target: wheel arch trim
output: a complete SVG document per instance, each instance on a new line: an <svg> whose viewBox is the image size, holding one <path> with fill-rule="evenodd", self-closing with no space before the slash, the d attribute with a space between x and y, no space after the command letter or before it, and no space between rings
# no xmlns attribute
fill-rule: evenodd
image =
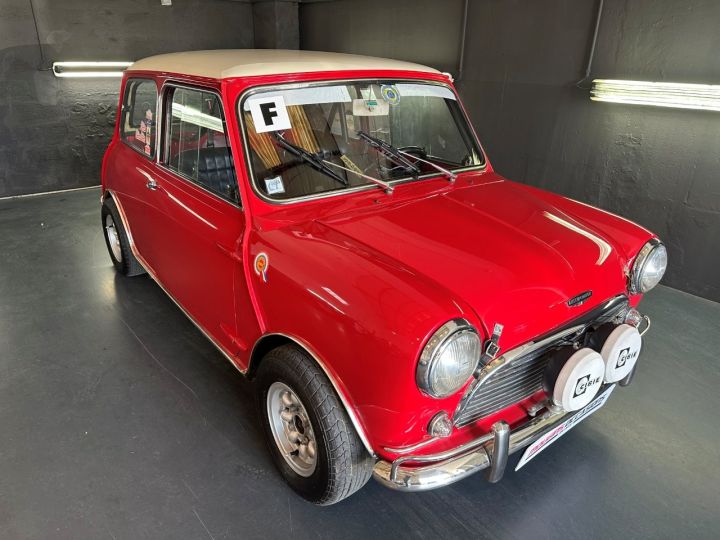
<svg viewBox="0 0 720 540"><path fill-rule="evenodd" d="M295 344L308 354L313 359L330 381L363 445L372 457L376 457L376 453L374 452L361 422L350 402L337 379L328 368L326 364L316 352L304 340L288 334L280 332L269 332L261 336L254 344L250 356L250 360L246 373L250 378L262 358L255 358L256 351L261 342L274 337L283 338Z"/></svg>

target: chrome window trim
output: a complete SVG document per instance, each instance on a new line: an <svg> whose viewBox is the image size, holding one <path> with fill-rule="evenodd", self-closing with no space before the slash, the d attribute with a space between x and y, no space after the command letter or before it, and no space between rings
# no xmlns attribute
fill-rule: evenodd
<svg viewBox="0 0 720 540"><path fill-rule="evenodd" d="M158 89L157 79L151 77L135 76L129 75L125 81L123 88L122 104L120 112L120 117L117 123L117 133L118 137L123 144L140 155L151 163L155 163L159 154L159 143L160 137L156 135L154 147L154 153L151 157L139 149L129 144L125 139L123 127L123 119L126 95L129 83L137 80L151 82L155 85L156 93L156 107L155 111L156 125L156 132L161 133L160 120L158 113L161 109L160 96L161 98L161 89Z"/></svg>
<svg viewBox="0 0 720 540"><path fill-rule="evenodd" d="M345 83L361 81L376 81L385 79L376 77L360 77L356 78L333 79L333 78L297 83L275 83L253 86L243 91L238 97L235 104L235 113L239 123L245 160L245 167L252 192L262 200L274 205L285 205L339 196L378 189L376 185L370 184L347 189L341 189L282 200L274 199L263 194L257 187L256 180L253 169L245 122L243 116L240 112L240 105L253 94L275 88L292 89L324 86L334 83ZM479 156L482 160L482 164L453 169L454 173L473 171L483 171L487 169L487 159L486 154L468 117L458 94L454 88L448 84L443 82L419 78L399 78L390 80L401 83L419 83L445 87L452 91L456 98L461 113L469 129L469 134L479 151ZM409 177L393 180L388 182L391 186L433 178L441 177L443 173L437 172L421 175L417 179Z"/></svg>
<svg viewBox="0 0 720 540"><path fill-rule="evenodd" d="M158 122L163 122L166 114L170 109L163 106L166 92L172 88L180 88L214 94L218 99L222 116L225 136L232 160L238 201L233 201L209 189L186 175L172 169L166 164L166 157L169 151L169 138L165 132L164 127L157 126L162 136L162 152L156 150L156 157L155 164L161 169L179 179L201 189L215 198L229 204L235 208L243 209L242 198L240 190L236 164L234 158L230 139L227 132L227 117L225 113L221 92L212 87L199 84L187 84L183 82L176 82L173 78L163 81L158 96L159 106L162 113ZM160 144L160 140L156 140L156 144Z"/></svg>

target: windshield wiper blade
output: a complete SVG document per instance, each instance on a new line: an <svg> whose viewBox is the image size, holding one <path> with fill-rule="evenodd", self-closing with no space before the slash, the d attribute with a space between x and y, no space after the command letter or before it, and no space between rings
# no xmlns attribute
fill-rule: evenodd
<svg viewBox="0 0 720 540"><path fill-rule="evenodd" d="M301 147L295 145L286 140L279 132L274 132L275 138L279 146L305 162L314 169L330 177L345 186L349 185L347 179L342 177L328 167L325 161L314 154Z"/></svg>
<svg viewBox="0 0 720 540"><path fill-rule="evenodd" d="M374 183L385 190L387 194L392 194L394 189L392 185L387 182L354 170L326 160L322 160L326 165L330 165L352 173L360 177L368 180Z"/></svg>
<svg viewBox="0 0 720 540"><path fill-rule="evenodd" d="M432 162L419 157L399 149L397 150L404 155L415 159L432 167L443 174L452 182L456 181L457 175L451 171Z"/></svg>
<svg viewBox="0 0 720 540"><path fill-rule="evenodd" d="M411 173L416 179L420 173L420 169L405 157L397 148L383 140L368 134L363 131L358 131L357 135L369 145L398 165L402 166L406 171Z"/></svg>

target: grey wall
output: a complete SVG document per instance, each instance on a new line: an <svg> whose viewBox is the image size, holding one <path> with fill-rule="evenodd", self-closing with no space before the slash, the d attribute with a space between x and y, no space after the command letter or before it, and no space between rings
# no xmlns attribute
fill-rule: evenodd
<svg viewBox="0 0 720 540"><path fill-rule="evenodd" d="M720 113L590 102L588 91L574 86L583 73L593 30L596 0L470 0L464 71L458 86L495 169L504 176L558 192L625 216L657 232L668 246L671 263L664 283L720 302ZM606 0L592 77L720 84L720 2L713 0ZM463 0L337 1L300 4L301 48L373 54L417 61L456 73Z"/></svg>
<svg viewBox="0 0 720 540"><path fill-rule="evenodd" d="M253 11L250 3L224 0L173 0L173 7L163 7L159 0L0 0L0 197L98 184L101 159L112 132L118 99L119 79L56 79L49 69L53 61L70 60L133 60L159 53L183 50L211 48L244 48L253 46ZM30 6L34 7L44 59L40 53Z"/></svg>

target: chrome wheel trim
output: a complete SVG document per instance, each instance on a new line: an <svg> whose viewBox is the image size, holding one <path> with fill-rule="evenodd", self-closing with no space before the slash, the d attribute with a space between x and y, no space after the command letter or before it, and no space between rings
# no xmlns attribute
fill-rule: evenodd
<svg viewBox="0 0 720 540"><path fill-rule="evenodd" d="M288 465L299 475L305 477L311 476L317 467L317 442L306 410L299 398L291 388L282 382L275 382L268 388L266 403L266 410L270 427L277 447Z"/></svg>
<svg viewBox="0 0 720 540"><path fill-rule="evenodd" d="M105 228L107 240L113 255L118 262L122 262L122 251L118 231L111 214L107 214L105 220Z"/></svg>

